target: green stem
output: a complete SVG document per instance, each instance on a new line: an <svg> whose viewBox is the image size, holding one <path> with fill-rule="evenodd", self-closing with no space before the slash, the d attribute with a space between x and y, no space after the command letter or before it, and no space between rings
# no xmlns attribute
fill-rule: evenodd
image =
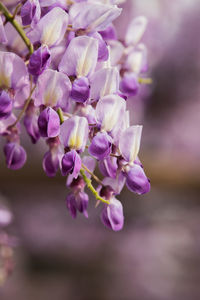
<svg viewBox="0 0 200 300"><path fill-rule="evenodd" d="M106 200L99 196L98 192L95 189L92 184L90 179L86 176L85 172L82 168L80 171L80 172L87 186L94 195L96 198L98 200L109 205L109 201Z"/></svg>
<svg viewBox="0 0 200 300"><path fill-rule="evenodd" d="M2 12L5 17L7 22L10 22L19 34L23 40L26 45L28 49L30 54L32 54L34 50L32 43L30 41L26 35L26 34L22 27L16 20L14 17L14 15L12 15L4 5L0 2L0 11Z"/></svg>
<svg viewBox="0 0 200 300"><path fill-rule="evenodd" d="M61 125L64 121L63 113L61 108L58 108L57 111L58 114L60 119L60 123Z"/></svg>

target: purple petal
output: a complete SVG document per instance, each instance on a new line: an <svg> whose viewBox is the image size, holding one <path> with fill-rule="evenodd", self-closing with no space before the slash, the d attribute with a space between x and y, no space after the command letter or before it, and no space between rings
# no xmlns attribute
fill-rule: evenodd
<svg viewBox="0 0 200 300"><path fill-rule="evenodd" d="M92 37L97 39L98 41L98 61L107 61L109 57L109 53L108 48L106 43L103 39L101 35L97 32L95 32L89 35L92 36Z"/></svg>
<svg viewBox="0 0 200 300"><path fill-rule="evenodd" d="M52 177L54 177L56 174L59 168L59 158L57 154L50 151L49 151L45 153L43 160L43 168L47 176Z"/></svg>
<svg viewBox="0 0 200 300"><path fill-rule="evenodd" d="M75 197L73 193L69 193L66 199L67 210L68 209L70 213L73 218L76 218L77 212L77 207Z"/></svg>
<svg viewBox="0 0 200 300"><path fill-rule="evenodd" d="M94 172L96 164L96 163L95 159L90 156L84 156L82 159L82 163L92 172ZM87 177L90 178L91 176L87 171L85 172Z"/></svg>
<svg viewBox="0 0 200 300"><path fill-rule="evenodd" d="M4 155L5 153L7 167L10 169L16 170L22 168L24 165L26 161L27 155L26 157L26 153L23 147L18 144L11 142L9 143L7 143L4 147Z"/></svg>
<svg viewBox="0 0 200 300"><path fill-rule="evenodd" d="M29 25L36 25L40 18L41 12L40 4L38 0L27 0L21 8L21 13L22 23L24 26Z"/></svg>
<svg viewBox="0 0 200 300"><path fill-rule="evenodd" d="M84 192L80 191L82 192L79 192L76 196L76 200L77 208L81 214L82 212L87 219L88 217L88 213L87 211L89 199L88 195Z"/></svg>
<svg viewBox="0 0 200 300"><path fill-rule="evenodd" d="M88 100L90 93L90 87L88 79L85 77L82 77L75 79L72 85L71 95L70 93L70 95L73 100L80 103L83 103Z"/></svg>
<svg viewBox="0 0 200 300"><path fill-rule="evenodd" d="M70 150L72 151L68 152L63 156L61 164L62 169L61 169L63 177L70 173L74 176L73 177L77 178L80 170L81 168L81 159L79 155L75 150Z"/></svg>
<svg viewBox="0 0 200 300"><path fill-rule="evenodd" d="M0 92L0 119L4 119L8 118L11 114L12 110L12 101L8 94L4 91Z"/></svg>
<svg viewBox="0 0 200 300"><path fill-rule="evenodd" d="M108 157L103 160L99 162L99 167L102 174L106 177L116 178L118 166L117 162L117 158L116 157L112 157L110 156Z"/></svg>
<svg viewBox="0 0 200 300"><path fill-rule="evenodd" d="M85 36L80 36L71 40L71 41L59 65L59 71L63 72L69 76L74 76L76 75L80 77L84 77L88 76L93 73L96 66L98 55L98 41L95 39L91 37Z"/></svg>
<svg viewBox="0 0 200 300"><path fill-rule="evenodd" d="M38 119L38 125L40 133L42 137L48 137L52 138L58 136L60 132L60 120L58 115L56 111L50 107L48 107L42 111Z"/></svg>
<svg viewBox="0 0 200 300"><path fill-rule="evenodd" d="M126 174L126 184L129 189L130 190L140 195L143 194L144 194L150 191L150 182L148 178L146 176L143 169L140 165L136 164L134 164L134 166L130 168L130 169Z"/></svg>
<svg viewBox="0 0 200 300"><path fill-rule="evenodd" d="M125 184L126 180L125 175L120 172L121 173L117 174L116 178L105 177L103 180L103 184L107 186L110 186L112 188L113 192L115 195L120 194Z"/></svg>
<svg viewBox="0 0 200 300"><path fill-rule="evenodd" d="M112 138L105 132L98 132L92 140L92 141L88 149L89 154L95 157L96 159L101 160L102 160L110 155L111 151L112 143Z"/></svg>
<svg viewBox="0 0 200 300"><path fill-rule="evenodd" d="M132 73L125 75L122 79L120 83L120 91L126 95L129 96L134 96L138 93L139 87L138 79L136 74Z"/></svg>
<svg viewBox="0 0 200 300"><path fill-rule="evenodd" d="M132 20L132 21L129 25L125 38L126 45L130 45L131 44L135 45L139 42L143 35L145 31L147 25L147 21L146 17L142 16L140 16L136 18Z"/></svg>
<svg viewBox="0 0 200 300"><path fill-rule="evenodd" d="M118 231L122 229L123 227L124 222L123 209L122 205L120 201L114 198L111 198L110 203L109 205L105 205L102 211L101 218L102 221L104 225L111 229L115 231Z"/></svg>
<svg viewBox="0 0 200 300"><path fill-rule="evenodd" d="M38 76L43 73L44 70L49 66L51 61L50 57L50 53L48 47L46 46L42 46L36 50L31 56L29 61L28 68L29 73L33 75L34 76Z"/></svg>
<svg viewBox="0 0 200 300"><path fill-rule="evenodd" d="M111 24L111 25L107 27L104 31L99 31L99 32L104 40L116 40L117 38L116 30L113 24Z"/></svg>
<svg viewBox="0 0 200 300"><path fill-rule="evenodd" d="M38 125L38 116L34 113L30 114L26 114L24 118L24 125L25 127L27 132L31 138L32 142L33 143L35 144L38 140L40 137L40 135Z"/></svg>

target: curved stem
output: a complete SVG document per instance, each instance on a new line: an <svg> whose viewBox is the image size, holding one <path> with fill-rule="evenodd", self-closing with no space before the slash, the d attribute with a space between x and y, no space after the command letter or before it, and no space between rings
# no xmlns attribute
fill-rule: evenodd
<svg viewBox="0 0 200 300"><path fill-rule="evenodd" d="M0 2L0 10L3 14L5 17L7 22L10 22L19 34L23 40L26 45L28 49L30 54L32 54L34 50L32 44L26 35L26 34L21 25L16 21L15 16L11 14L5 6Z"/></svg>
<svg viewBox="0 0 200 300"><path fill-rule="evenodd" d="M106 200L99 196L98 192L95 189L92 184L90 179L86 176L85 172L82 168L80 171L80 172L87 186L94 195L96 198L98 200L109 205L109 201Z"/></svg>
<svg viewBox="0 0 200 300"><path fill-rule="evenodd" d="M82 168L90 174L96 181L97 182L101 185L103 185L102 181L94 174L93 175L93 171L92 173L82 162Z"/></svg>

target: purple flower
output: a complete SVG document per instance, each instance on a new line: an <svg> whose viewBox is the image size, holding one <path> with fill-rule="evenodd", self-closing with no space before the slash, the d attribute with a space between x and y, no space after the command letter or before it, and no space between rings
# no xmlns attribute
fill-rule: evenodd
<svg viewBox="0 0 200 300"><path fill-rule="evenodd" d="M61 166L62 175L65 176L70 173L71 173L73 177L77 178L78 175L81 168L81 159L79 155L75 150L71 150L71 151L66 153L63 157L62 159Z"/></svg>
<svg viewBox="0 0 200 300"><path fill-rule="evenodd" d="M70 213L73 218L76 218L77 213L77 209L81 214L82 212L87 219L88 217L87 208L88 206L89 198L87 194L85 192L81 191L76 194L71 193L67 196L66 201L67 207Z"/></svg>
<svg viewBox="0 0 200 300"><path fill-rule="evenodd" d="M88 77L81 77L76 79L75 79L72 85L71 95L70 93L70 95L73 100L77 102L83 103L88 100L90 93L90 87L89 82L87 78Z"/></svg>
<svg viewBox="0 0 200 300"><path fill-rule="evenodd" d="M125 113L126 105L126 103L124 99L117 95L107 95L99 100L96 107L96 113L97 123L101 126L101 130L108 131L106 132L111 132L114 128L116 126L121 123L118 121L122 120Z"/></svg>
<svg viewBox="0 0 200 300"><path fill-rule="evenodd" d="M96 66L98 55L98 41L95 39L91 37L85 36L80 36L71 40L71 41L64 55L63 56L59 65L59 71L63 72L69 76L86 77L90 75L94 72Z"/></svg>
<svg viewBox="0 0 200 300"><path fill-rule="evenodd" d="M105 132L100 132L95 135L88 149L89 154L95 157L96 159L101 160L102 160L110 155L111 151L112 143L113 142L111 137Z"/></svg>
<svg viewBox="0 0 200 300"><path fill-rule="evenodd" d="M141 138L142 130L142 126L138 125L129 127L124 131L122 133L119 140L119 148L122 155L125 160L130 163L133 163L136 159L139 151Z"/></svg>
<svg viewBox="0 0 200 300"><path fill-rule="evenodd" d="M58 151L49 151L45 153L43 160L43 168L48 177L54 177L56 174L59 168L60 163L59 156L57 152Z"/></svg>
<svg viewBox="0 0 200 300"><path fill-rule="evenodd" d="M117 159L118 158L114 157L109 156L103 160L99 162L99 168L102 174L106 177L116 178L118 168Z"/></svg>
<svg viewBox="0 0 200 300"><path fill-rule="evenodd" d="M103 39L101 35L97 32L95 32L90 35L91 36L96 39L98 40L98 61L107 61L109 57L109 53L108 48L106 43Z"/></svg>
<svg viewBox="0 0 200 300"><path fill-rule="evenodd" d="M27 0L21 8L21 13L22 23L24 26L29 25L36 25L40 18L41 12L40 4L38 0Z"/></svg>
<svg viewBox="0 0 200 300"><path fill-rule="evenodd" d="M8 118L11 114L12 110L12 101L7 92L3 91L1 92L0 93L0 119L4 119Z"/></svg>
<svg viewBox="0 0 200 300"><path fill-rule="evenodd" d="M119 16L121 12L121 9L116 6L97 3L90 3L82 2L84 3L80 3L74 4L70 10L70 15L72 22L72 24L73 28L78 29L84 29L88 32L99 31L105 30L111 23L111 22Z"/></svg>
<svg viewBox="0 0 200 300"><path fill-rule="evenodd" d="M39 131L42 137L48 137L52 138L58 136L60 132L60 120L58 115L56 111L50 107L48 107L42 111L38 119L38 123Z"/></svg>
<svg viewBox="0 0 200 300"><path fill-rule="evenodd" d="M34 28L29 34L29 37L32 42L33 43L37 42L41 42L41 44L49 46L49 47L57 45L61 42L63 38L68 25L68 14L62 9L58 7L55 7L49 12L41 18Z"/></svg>
<svg viewBox="0 0 200 300"><path fill-rule="evenodd" d="M87 119L84 117L74 116L64 121L60 128L60 139L64 146L70 148L70 149L74 149L80 152L84 152L88 137L88 130L89 132Z"/></svg>
<svg viewBox="0 0 200 300"><path fill-rule="evenodd" d="M33 112L26 113L25 117L24 118L24 125L26 129L27 132L31 138L32 142L33 143L35 144L38 140L40 137L40 135L38 125L38 117L35 112L35 110L33 110Z"/></svg>
<svg viewBox="0 0 200 300"><path fill-rule="evenodd" d="M143 169L140 165L136 164L134 164L126 174L126 184L129 189L130 190L140 195L146 193L150 191L150 182L148 178L147 178Z"/></svg>
<svg viewBox="0 0 200 300"><path fill-rule="evenodd" d="M4 147L4 155L5 153L7 167L10 169L16 170L22 168L24 165L26 161L27 155L26 157L26 153L23 147L17 143L9 142Z"/></svg>
<svg viewBox="0 0 200 300"><path fill-rule="evenodd" d="M124 222L123 209L122 205L120 201L113 197L110 199L110 203L109 205L105 205L102 211L101 216L101 220L104 225L109 228L115 231L118 231L122 229L123 227Z"/></svg>
<svg viewBox="0 0 200 300"><path fill-rule="evenodd" d="M126 74L122 79L120 83L120 91L126 95L129 96L134 96L138 93L139 87L138 79L136 74L132 73L128 74Z"/></svg>
<svg viewBox="0 0 200 300"><path fill-rule="evenodd" d="M68 106L68 102L69 94L71 90L71 83L68 77L64 74L54 70L48 69L47 69L40 75L38 80L36 89L34 95L35 102L34 100L34 102L36 106L44 105L53 107L55 106L59 106L64 110L66 110Z"/></svg>
<svg viewBox="0 0 200 300"><path fill-rule="evenodd" d="M91 85L91 91L90 96L92 100L98 100L104 96L116 93L119 89L119 73L117 69L118 68L113 68L109 67L111 68L104 68L99 70L92 75L90 79Z"/></svg>
<svg viewBox="0 0 200 300"><path fill-rule="evenodd" d="M42 46L36 50L30 57L28 68L29 73L33 75L34 76L38 76L43 73L44 70L49 66L51 61L50 57L50 53L48 47L46 46Z"/></svg>
<svg viewBox="0 0 200 300"><path fill-rule="evenodd" d="M99 32L104 40L116 40L117 38L116 30L114 26L114 25L111 24L111 25L106 28L105 30L101 31L99 31Z"/></svg>

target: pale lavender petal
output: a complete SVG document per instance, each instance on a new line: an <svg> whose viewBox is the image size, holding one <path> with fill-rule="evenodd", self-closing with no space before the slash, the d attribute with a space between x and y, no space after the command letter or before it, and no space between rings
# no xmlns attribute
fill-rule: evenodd
<svg viewBox="0 0 200 300"><path fill-rule="evenodd" d="M112 143L113 142L111 137L105 132L100 132L95 135L88 149L89 154L95 157L96 159L101 160L102 160L110 155L111 151Z"/></svg>
<svg viewBox="0 0 200 300"><path fill-rule="evenodd" d="M147 24L147 20L146 17L142 16L139 16L132 20L132 21L129 25L126 33L125 38L126 45L130 45L131 44L136 45L141 39L146 29Z"/></svg>
<svg viewBox="0 0 200 300"><path fill-rule="evenodd" d="M125 176L120 172L121 173L117 174L116 178L105 177L103 180L103 184L107 186L110 186L112 189L115 195L120 194L125 184L126 180Z"/></svg>
<svg viewBox="0 0 200 300"><path fill-rule="evenodd" d="M118 68L103 68L92 75L90 79L91 85L90 96L91 100L98 100L104 96L116 93L119 89L119 73L117 69Z"/></svg>
<svg viewBox="0 0 200 300"><path fill-rule="evenodd" d="M92 37L97 39L98 41L98 61L107 61L109 57L109 53L108 48L106 43L102 37L98 32L95 32L89 35L92 36Z"/></svg>
<svg viewBox="0 0 200 300"><path fill-rule="evenodd" d="M137 156L139 151L141 138L142 130L142 126L138 125L134 126L132 126L128 128L121 134L119 142L119 148L122 155L127 162L134 162Z"/></svg>
<svg viewBox="0 0 200 300"><path fill-rule="evenodd" d="M68 77L64 74L53 70L47 69L40 76L38 80L37 85L34 96L35 100L35 105L38 106L44 104L44 105L53 107L58 105L59 106L64 109L65 109L68 103L69 94L71 89L71 83Z"/></svg>
<svg viewBox="0 0 200 300"><path fill-rule="evenodd" d="M87 142L88 136L88 123L86 118L84 117L74 116L64 121L65 122L61 125L60 132L60 139L62 143L65 147L69 147L70 149L74 149L78 151L83 152L85 148Z"/></svg>
<svg viewBox="0 0 200 300"><path fill-rule="evenodd" d="M106 27L110 25L113 20L117 18L120 14L121 13L121 9L114 5L108 5L96 3L76 3L78 4L74 4L70 10L70 14L73 28L78 29L83 28L87 30L87 32L94 31L101 31L106 29Z"/></svg>
<svg viewBox="0 0 200 300"><path fill-rule="evenodd" d="M113 130L113 129L117 124L123 117L125 113L126 105L126 104L125 100L117 95L109 95L100 99L97 104L96 109L96 116L98 124L100 125L102 130L109 132Z"/></svg>
<svg viewBox="0 0 200 300"><path fill-rule="evenodd" d="M108 157L103 160L99 162L99 168L102 174L106 177L116 178L118 168L117 159L116 157L112 157L110 156Z"/></svg>
<svg viewBox="0 0 200 300"><path fill-rule="evenodd" d="M82 212L86 218L88 218L88 214L87 210L88 206L89 198L87 194L84 192L83 191L79 192L76 196L76 204L77 208L81 214Z"/></svg>
<svg viewBox="0 0 200 300"><path fill-rule="evenodd" d="M0 121L0 134L3 134L7 132L7 128L11 125L16 121L16 118L14 114L11 114L7 119L1 120Z"/></svg>
<svg viewBox="0 0 200 300"><path fill-rule="evenodd" d="M117 39L117 35L116 30L113 24L112 24L105 29L106 30L100 31L99 32L104 40L115 40Z"/></svg>
<svg viewBox="0 0 200 300"><path fill-rule="evenodd" d="M144 44L140 44L136 47L132 49L134 50L129 54L125 63L125 67L132 72L138 74L143 71L146 71L147 67L147 50L145 45Z"/></svg>
<svg viewBox="0 0 200 300"><path fill-rule="evenodd" d="M130 190L140 195L143 194L144 194L150 191L150 182L148 178L147 178L143 169L140 165L136 164L134 164L134 166L130 168L130 169L126 174L126 184L129 189Z"/></svg>
<svg viewBox="0 0 200 300"><path fill-rule="evenodd" d="M34 113L32 114L26 114L24 118L24 125L26 129L26 130L30 137L32 142L33 143L35 144L38 140L40 137L40 135L38 125L38 116Z"/></svg>
<svg viewBox="0 0 200 300"><path fill-rule="evenodd" d="M85 156L82 158L82 162L90 171L91 172L93 173L95 169L96 163L95 159L90 156ZM90 178L91 176L91 174L86 171L85 172L87 177Z"/></svg>
<svg viewBox="0 0 200 300"><path fill-rule="evenodd" d="M63 38L67 28L68 24L68 14L62 9L58 7L55 7L49 12L40 19L40 20L34 28L28 35L32 43L40 41L41 43L50 47L50 46L54 46L59 44Z"/></svg>
<svg viewBox="0 0 200 300"><path fill-rule="evenodd" d="M71 76L86 77L93 73L96 66L98 55L98 41L95 39L91 37L85 36L81 36L73 39L71 41L59 65L59 71L63 72L69 76Z"/></svg>

